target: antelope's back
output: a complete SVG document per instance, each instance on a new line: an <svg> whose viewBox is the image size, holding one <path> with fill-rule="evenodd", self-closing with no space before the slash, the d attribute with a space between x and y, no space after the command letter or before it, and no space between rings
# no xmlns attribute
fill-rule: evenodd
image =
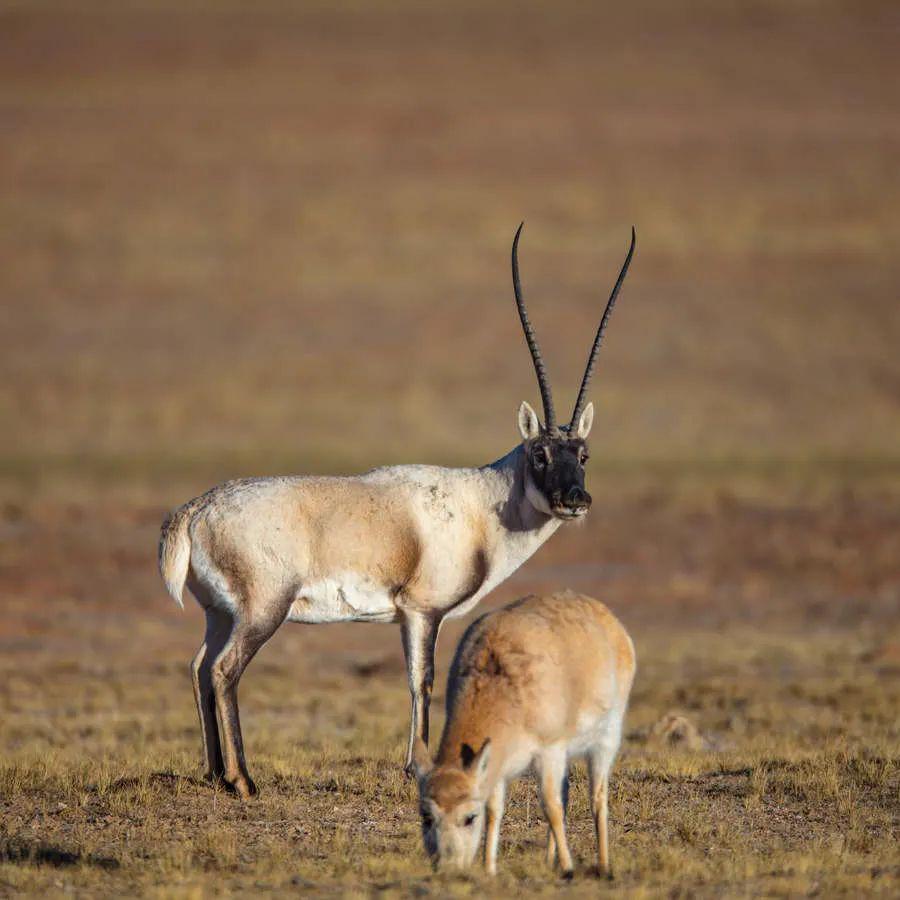
<svg viewBox="0 0 900 900"><path fill-rule="evenodd" d="M270 570L290 580L322 577L339 571L351 571L401 583L411 577L419 563L420 551L419 538L407 498L400 492L356 478L298 476L247 480L229 483L209 492L194 518L193 534L219 562L235 557L247 570Z"/></svg>
<svg viewBox="0 0 900 900"><path fill-rule="evenodd" d="M420 467L395 467L355 477L295 476L243 480L224 484L189 503L196 575L213 581L223 572L237 594L274 598L296 590L308 590L309 596L300 598L296 621L336 621L354 617L338 600L341 593L360 593L364 607L375 604L378 620L392 620L398 606L426 606L442 599L449 605L475 592L485 577L483 527L475 527L465 514L468 496L457 497L452 484L442 485L452 470ZM321 612L319 594L331 598L325 605L336 610Z"/></svg>
<svg viewBox="0 0 900 900"><path fill-rule="evenodd" d="M573 737L592 722L613 710L624 712L635 671L635 650L626 629L601 601L567 590L543 596L530 595L475 621L464 636L451 669L448 691L448 707L463 696L492 696L494 706L503 706L506 717L513 716L546 742Z"/></svg>

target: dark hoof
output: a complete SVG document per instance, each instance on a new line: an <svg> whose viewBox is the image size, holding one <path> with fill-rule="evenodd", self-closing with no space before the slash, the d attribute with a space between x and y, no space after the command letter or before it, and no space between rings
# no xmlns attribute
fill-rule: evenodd
<svg viewBox="0 0 900 900"><path fill-rule="evenodd" d="M253 780L249 776L238 780L234 783L234 788L243 801L258 796L259 791Z"/></svg>
<svg viewBox="0 0 900 900"><path fill-rule="evenodd" d="M411 761L405 765L403 772L406 778L412 781L415 777L415 772L414 765Z"/></svg>
<svg viewBox="0 0 900 900"><path fill-rule="evenodd" d="M223 776L216 781L215 784L222 787L226 791L239 797L243 800L247 800L257 796L259 792L255 784L251 778L240 776L233 780L228 780Z"/></svg>
<svg viewBox="0 0 900 900"><path fill-rule="evenodd" d="M563 880L567 881L571 881L574 876L574 870L572 869L562 871L561 876Z"/></svg>
<svg viewBox="0 0 900 900"><path fill-rule="evenodd" d="M599 879L611 882L615 880L615 878L612 869L605 870L598 867L595 867L593 871L594 875Z"/></svg>

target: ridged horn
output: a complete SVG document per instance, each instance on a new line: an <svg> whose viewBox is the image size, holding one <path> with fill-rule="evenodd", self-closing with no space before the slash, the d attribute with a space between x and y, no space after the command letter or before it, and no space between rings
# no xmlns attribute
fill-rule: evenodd
<svg viewBox="0 0 900 900"><path fill-rule="evenodd" d="M518 243L525 222L522 222L516 231L512 247L512 274L515 297L519 315L528 347L533 361L542 400L546 430L552 430L556 428L556 420L551 388L545 365L540 350L534 329L529 319L522 293L519 272L517 254Z"/></svg>
<svg viewBox="0 0 900 900"><path fill-rule="evenodd" d="M606 327L634 253L636 242L635 228L632 227L630 248L609 298L597 331L595 338L588 360L568 430L571 431L577 427L577 423L585 404L588 387Z"/></svg>

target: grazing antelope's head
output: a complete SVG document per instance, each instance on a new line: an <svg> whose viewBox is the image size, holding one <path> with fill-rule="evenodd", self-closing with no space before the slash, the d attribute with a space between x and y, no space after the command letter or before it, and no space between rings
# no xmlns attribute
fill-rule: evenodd
<svg viewBox="0 0 900 900"><path fill-rule="evenodd" d="M426 851L435 868L467 868L474 862L483 834L485 814L485 780L490 757L490 741L486 741L476 754L467 744L462 746L459 765L434 764L425 745L419 738L415 745L413 765L419 791L422 834Z"/></svg>
<svg viewBox="0 0 900 900"><path fill-rule="evenodd" d="M608 320L631 261L635 246L635 232L633 228L630 247L601 319L587 363L571 419L567 425L557 425L550 383L533 328L529 320L522 294L518 268L517 249L523 225L519 225L512 247L512 268L515 296L520 318L536 372L544 410L544 424L540 422L534 410L527 402L523 402L518 412L518 424L524 446L524 485L528 501L539 511L563 520L578 519L585 515L593 501L585 486L585 464L588 458L587 438L593 422L593 403L585 403L587 390Z"/></svg>

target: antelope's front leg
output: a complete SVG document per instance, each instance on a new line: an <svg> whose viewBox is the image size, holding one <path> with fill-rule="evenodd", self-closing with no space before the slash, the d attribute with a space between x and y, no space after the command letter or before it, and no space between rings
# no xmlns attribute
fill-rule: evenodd
<svg viewBox="0 0 900 900"><path fill-rule="evenodd" d="M427 745L429 736L429 710L434 678L434 651L441 620L432 613L407 612L402 623L402 638L412 705L412 711L405 767L406 775L412 774L413 745L418 735Z"/></svg>
<svg viewBox="0 0 900 900"><path fill-rule="evenodd" d="M501 779L487 800L485 813L486 817L484 855L485 869L489 875L496 875L500 830L505 804L505 782Z"/></svg>

